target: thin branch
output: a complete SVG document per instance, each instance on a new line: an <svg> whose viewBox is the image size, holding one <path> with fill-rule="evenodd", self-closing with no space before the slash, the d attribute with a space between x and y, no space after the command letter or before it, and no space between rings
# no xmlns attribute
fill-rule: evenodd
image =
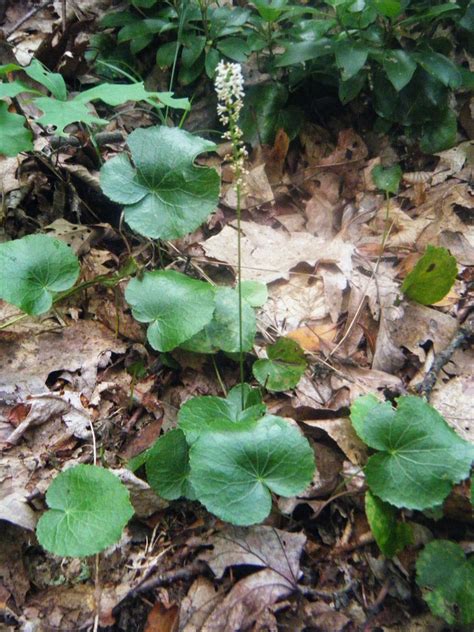
<svg viewBox="0 0 474 632"><path fill-rule="evenodd" d="M53 0L47 0L40 5L33 8L14 24L11 28L4 32L5 40L17 31L22 25L33 17L42 10L51 4L52 4Z"/></svg>
<svg viewBox="0 0 474 632"><path fill-rule="evenodd" d="M471 337L474 336L474 314L471 314L466 320L464 324L457 330L447 347L436 355L431 368L427 373L420 385L417 386L416 391L425 396L428 401L436 382L440 371L449 361L456 350Z"/></svg>

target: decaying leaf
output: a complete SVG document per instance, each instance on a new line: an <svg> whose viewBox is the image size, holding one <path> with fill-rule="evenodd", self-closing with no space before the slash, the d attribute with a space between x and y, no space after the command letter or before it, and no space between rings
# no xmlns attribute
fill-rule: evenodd
<svg viewBox="0 0 474 632"><path fill-rule="evenodd" d="M248 565L269 568L276 572L290 584L294 584L300 577L299 560L307 538L301 533L291 533L266 526L255 526L247 529L228 527L212 536L209 542L214 547L211 551L201 554L200 558L206 561L219 579L228 567L236 565Z"/></svg>

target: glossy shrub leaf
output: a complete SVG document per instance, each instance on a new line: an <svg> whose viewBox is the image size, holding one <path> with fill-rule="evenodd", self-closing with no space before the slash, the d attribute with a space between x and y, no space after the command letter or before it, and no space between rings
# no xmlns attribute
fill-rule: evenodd
<svg viewBox="0 0 474 632"><path fill-rule="evenodd" d="M61 74L49 71L45 66L36 59L32 59L30 65L24 68L25 73L31 78L47 88L48 91L57 99L63 101L67 100L67 90L65 82Z"/></svg>
<svg viewBox="0 0 474 632"><path fill-rule="evenodd" d="M324 37L315 41L311 40L288 44L284 53L278 56L275 63L275 67L284 67L302 63L311 60L327 56L332 54L334 46L333 42L328 38Z"/></svg>
<svg viewBox="0 0 474 632"><path fill-rule="evenodd" d="M336 65L340 68L343 81L347 81L357 74L364 66L368 58L369 48L366 43L343 40L336 43L335 50Z"/></svg>
<svg viewBox="0 0 474 632"><path fill-rule="evenodd" d="M399 397L396 410L389 402L381 403L370 395L357 399L351 407L351 421L359 437L377 453L370 457L365 469L367 483L372 493L394 506L422 510L440 505L449 493L453 485L468 477L474 456L474 446L460 438L445 421L441 415L421 398L413 396Z"/></svg>
<svg viewBox="0 0 474 632"><path fill-rule="evenodd" d="M189 462L188 445L184 433L178 429L169 431L157 440L153 446L148 452L146 459L146 473L149 484L158 495L168 500L174 500L181 497L192 495L188 481L189 473Z"/></svg>
<svg viewBox="0 0 474 632"><path fill-rule="evenodd" d="M403 50L399 49L400 50L394 50L386 51L383 60L383 67L388 78L397 91L401 90L409 83L413 76L417 66L410 54Z"/></svg>
<svg viewBox="0 0 474 632"><path fill-rule="evenodd" d="M266 348L268 359L261 359L256 361L252 367L253 375L262 386L271 391L284 391L295 387L303 375L307 366L307 362L303 350L296 341L287 338L280 338L275 344L271 345Z"/></svg>
<svg viewBox="0 0 474 632"><path fill-rule="evenodd" d="M372 0L372 5L376 10L379 14L389 18L394 18L398 16L402 11L406 3L403 3L403 7L401 0Z"/></svg>
<svg viewBox="0 0 474 632"><path fill-rule="evenodd" d="M270 513L272 501L271 492L284 496L292 496L302 492L311 481L315 467L313 450L298 429L282 418L271 416L266 416L257 421L238 423L220 421L213 425L212 432L203 432L190 448L191 482L199 500L210 511L223 520L239 525L248 525L260 522Z"/></svg>
<svg viewBox="0 0 474 632"><path fill-rule="evenodd" d="M288 91L283 84L273 82L252 87L247 91L239 123L243 131L245 141L254 144L260 143L265 144L273 144L276 132L282 127L291 140L295 137L299 130L301 123L301 118L295 109L287 107Z"/></svg>
<svg viewBox="0 0 474 632"><path fill-rule="evenodd" d="M128 136L128 144L131 151L134 166L123 156L119 156L107 162L101 169L101 185L105 194L114 201L125 205L125 219L131 228L140 234L151 238L175 239L193 231L204 221L217 205L219 193L220 179L215 169L195 166L194 161L197 155L215 148L214 144L177 128L158 126L145 129L137 129ZM126 192L131 181L133 183L134 195L132 203ZM120 185L122 177L125 184Z"/></svg>
<svg viewBox="0 0 474 632"><path fill-rule="evenodd" d="M130 280L125 292L125 298L132 308L133 317L140 322L150 323L147 332L148 341L153 348L159 351L170 351L190 338L205 326L212 318L215 306L215 295L214 288L207 283L193 279L175 271L155 271L145 273L141 279L137 278Z"/></svg>
<svg viewBox="0 0 474 632"><path fill-rule="evenodd" d="M374 184L383 191L395 194L397 193L402 176L402 171L400 165L395 165L385 168L380 165L376 165L372 170L371 174Z"/></svg>
<svg viewBox="0 0 474 632"><path fill-rule="evenodd" d="M402 550L411 543L413 539L411 526L397 520L397 511L393 506L383 501L369 491L365 494L365 509L367 518L373 535L380 549L385 556L391 558Z"/></svg>
<svg viewBox="0 0 474 632"><path fill-rule="evenodd" d="M33 148L33 136L31 131L25 127L26 119L22 116L8 111L8 105L4 102L0 102L0 155L15 157L19 153L25 151L31 151Z"/></svg>
<svg viewBox="0 0 474 632"><path fill-rule="evenodd" d="M183 349L200 353L214 353L220 350L230 353L239 351L239 302L237 290L219 286L216 290L215 301L215 309L212 319L207 326L194 337L186 341L181 345ZM244 300L242 306L242 345L243 351L251 351L256 333L256 318L253 308Z"/></svg>
<svg viewBox="0 0 474 632"><path fill-rule="evenodd" d="M412 271L407 275L401 288L406 297L424 305L430 305L439 301L448 293L452 286L458 273L456 260L445 248L428 245L424 254L419 260Z"/></svg>
<svg viewBox="0 0 474 632"><path fill-rule="evenodd" d="M91 465L78 465L59 474L54 480L47 491L46 498L49 509L39 520L37 528L37 536L40 543L45 549L59 556L84 557L98 553L118 541L124 528L134 513L127 489L113 473L103 468Z"/></svg>
<svg viewBox="0 0 474 632"><path fill-rule="evenodd" d="M416 60L424 70L430 74L447 87L454 89L459 88L462 82L461 73L455 64L448 58L444 55L438 53L425 51L426 52L414 53L413 55Z"/></svg>
<svg viewBox="0 0 474 632"><path fill-rule="evenodd" d="M346 104L357 97L365 85L367 80L367 76L368 76L366 71L361 71L346 81L340 81L339 84L338 93L340 101L344 104Z"/></svg>
<svg viewBox="0 0 474 632"><path fill-rule="evenodd" d="M430 154L446 150L450 148L455 144L457 136L457 118L455 112L448 108L446 109L441 117L435 120L429 122L423 126L423 133L420 139L420 147L423 152Z"/></svg>
<svg viewBox="0 0 474 632"><path fill-rule="evenodd" d="M61 241L45 235L30 235L20 239L0 244L0 298L18 307L28 314L37 315L48 311L51 307L55 294L70 289L77 280L79 273L79 262L71 248Z"/></svg>
<svg viewBox="0 0 474 632"><path fill-rule="evenodd" d="M212 396L205 396L192 398L183 404L178 415L178 426L185 433L187 441L190 445L194 443L202 432L212 431L213 425L221 420L233 423L237 423L259 419L265 414L266 408L262 402L259 393L246 385L244 396L244 408L242 408L240 388L231 389L226 399Z"/></svg>
<svg viewBox="0 0 474 632"><path fill-rule="evenodd" d="M451 625L469 626L474 623L474 556L467 559L459 544L446 540L436 540L427 544L419 556L416 564L417 572L416 580L423 592L423 597L428 604L433 614L442 618Z"/></svg>

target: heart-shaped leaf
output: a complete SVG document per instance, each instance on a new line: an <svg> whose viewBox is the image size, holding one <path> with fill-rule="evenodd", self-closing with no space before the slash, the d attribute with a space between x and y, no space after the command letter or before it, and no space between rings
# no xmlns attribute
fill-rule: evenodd
<svg viewBox="0 0 474 632"><path fill-rule="evenodd" d="M233 423L256 420L265 415L266 407L261 401L260 393L245 385L249 390L244 393L244 409L242 409L241 398L241 388L237 387L229 392L227 399L211 396L196 397L189 400L181 407L178 416L179 428L183 430L190 445L194 443L202 432L212 431L214 424L219 421L227 421Z"/></svg>
<svg viewBox="0 0 474 632"><path fill-rule="evenodd" d="M198 499L210 511L222 519L237 525L248 525L260 522L269 514L271 507L271 492L285 496L292 496L302 492L311 481L315 467L313 450L298 429L282 418L268 415L257 421L235 423L227 421L219 421L212 425L212 431L202 433L190 448L191 482Z"/></svg>
<svg viewBox="0 0 474 632"><path fill-rule="evenodd" d="M396 194L398 191L399 185L402 175L402 171L399 165L395 165L385 168L380 165L378 165L373 168L371 173L374 184L384 192Z"/></svg>
<svg viewBox="0 0 474 632"><path fill-rule="evenodd" d="M253 374L260 384L271 391L284 391L295 387L298 383L306 369L307 363L304 352L298 343L288 338L280 338L276 343L267 347L266 351L269 359L261 359L256 361L252 368Z"/></svg>
<svg viewBox="0 0 474 632"><path fill-rule="evenodd" d="M380 549L385 556L391 558L411 543L413 539L411 526L397 520L397 513L395 507L381 500L368 491L365 496L365 508L366 514L371 530Z"/></svg>
<svg viewBox="0 0 474 632"><path fill-rule="evenodd" d="M268 293L267 286L261 282L249 280L244 280L241 284L241 290L243 299L250 305L255 308L263 306L268 298ZM237 285L237 290L240 288Z"/></svg>
<svg viewBox="0 0 474 632"><path fill-rule="evenodd" d="M351 421L359 437L369 446L379 452L369 458L365 471L367 483L372 493L394 506L422 510L440 505L449 493L453 485L468 477L474 456L474 446L460 438L445 421L441 415L421 398L413 396L402 397L397 400L398 405L395 410L389 402L379 403L372 394L357 399L351 407Z"/></svg>
<svg viewBox="0 0 474 632"><path fill-rule="evenodd" d="M26 119L22 116L8 111L8 105L4 102L0 102L0 155L15 157L19 153L25 151L31 151L33 148L33 136L31 131L25 127Z"/></svg>
<svg viewBox="0 0 474 632"><path fill-rule="evenodd" d="M412 271L407 275L401 289L408 298L424 305L430 305L439 301L448 293L452 286L458 273L456 260L445 248L428 245L424 254L417 263Z"/></svg>
<svg viewBox="0 0 474 632"><path fill-rule="evenodd" d="M204 329L195 336L180 346L184 349L198 353L214 353L220 350L231 353L239 351L239 302L237 290L220 286L216 291L216 305L212 320ZM248 351L252 348L256 332L256 319L254 311L245 299L242 303L242 351Z"/></svg>
<svg viewBox="0 0 474 632"><path fill-rule="evenodd" d="M207 283L193 279L175 271L156 271L145 273L142 279L137 278L130 280L125 292L125 298L132 308L133 315L139 322L150 323L147 333L148 341L153 348L159 351L170 351L193 336L211 321L215 307L215 292L213 287Z"/></svg>
<svg viewBox="0 0 474 632"><path fill-rule="evenodd" d="M168 500L173 500L185 496L189 498L192 494L188 480L189 474L189 467L188 446L184 433L178 429L174 429L159 438L148 452L146 460L146 471L149 484L159 496Z"/></svg>
<svg viewBox="0 0 474 632"><path fill-rule="evenodd" d="M474 622L474 556L467 559L461 547L455 543L445 540L435 540L426 545L417 561L417 584L423 589L423 597L428 604L433 614L442 618L451 625L468 626Z"/></svg>
<svg viewBox="0 0 474 632"><path fill-rule="evenodd" d="M0 244L0 297L31 315L37 315L48 311L51 307L55 293L61 292L69 289L73 286L79 275L79 262L71 248L61 241L45 235L30 235L20 239Z"/></svg>
<svg viewBox="0 0 474 632"><path fill-rule="evenodd" d="M78 465L59 474L54 480L47 491L46 498L49 509L40 519L37 526L37 536L40 543L45 549L57 555L79 557L87 556L100 552L120 539L123 529L134 513L127 489L115 475L103 468L91 465Z"/></svg>
<svg viewBox="0 0 474 632"><path fill-rule="evenodd" d="M195 166L194 161L198 154L215 149L214 144L177 128L157 127L134 130L127 139L135 167L123 156L114 158L106 163L101 171L101 185L105 194L114 201L125 205L125 219L131 228L140 234L151 238L175 239L193 231L204 221L217 205L219 193L219 177L215 169ZM127 193L132 187L132 194Z"/></svg>

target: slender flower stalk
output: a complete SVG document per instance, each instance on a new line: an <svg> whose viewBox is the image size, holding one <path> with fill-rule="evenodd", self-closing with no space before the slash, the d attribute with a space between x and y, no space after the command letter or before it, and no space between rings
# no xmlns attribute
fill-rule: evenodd
<svg viewBox="0 0 474 632"><path fill-rule="evenodd" d="M222 136L231 142L232 148L231 162L234 175L234 187L237 199L237 248L238 252L237 267L238 298L239 310L239 351L240 379L242 385L244 381L243 338L242 311L241 264L241 199L244 185L245 163L247 153L242 139L243 135L238 123L239 116L243 106L244 90L244 82L240 64L225 62L221 60L217 66L216 72L215 87L218 99L217 110L220 122L228 129ZM242 406L243 404L243 388L242 393Z"/></svg>

